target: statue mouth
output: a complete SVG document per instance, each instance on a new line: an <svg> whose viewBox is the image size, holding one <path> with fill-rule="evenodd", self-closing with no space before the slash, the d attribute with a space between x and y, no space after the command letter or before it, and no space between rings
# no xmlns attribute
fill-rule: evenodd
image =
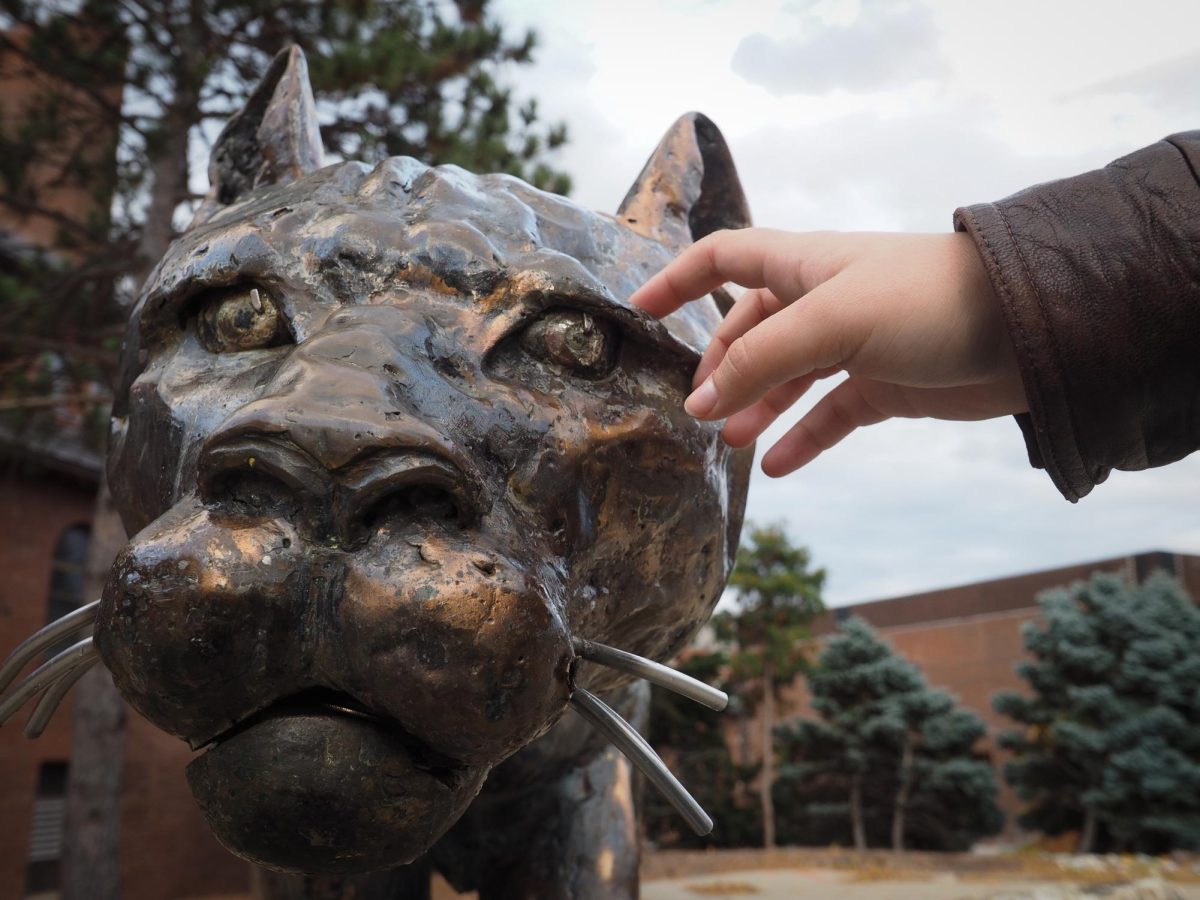
<svg viewBox="0 0 1200 900"><path fill-rule="evenodd" d="M346 693L318 687L279 700L211 739L186 770L194 797L219 840L236 855L279 871L331 874L366 871L406 864L421 855L458 819L482 786L488 768L462 764L436 752L394 720L376 713Z"/></svg>
<svg viewBox="0 0 1200 900"><path fill-rule="evenodd" d="M453 790L473 768L437 751L404 728L398 720L372 710L364 703L348 693L325 687L313 687L276 701L240 721L227 730L200 743L198 750L203 754L271 719L282 717L309 717L322 715L354 718L386 733L408 753L415 768L436 778Z"/></svg>

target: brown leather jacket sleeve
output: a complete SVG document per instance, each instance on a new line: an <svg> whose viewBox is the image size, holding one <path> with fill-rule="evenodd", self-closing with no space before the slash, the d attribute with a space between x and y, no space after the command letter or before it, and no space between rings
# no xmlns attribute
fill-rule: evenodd
<svg viewBox="0 0 1200 900"><path fill-rule="evenodd" d="M1200 446L1200 130L1172 136L1090 173L1029 188L999 202L957 209L954 226L973 237L1001 303L1016 352L1031 412L1018 417L1033 465L1045 468L1063 495L1076 502L1114 469L1141 469L1177 461Z"/></svg>

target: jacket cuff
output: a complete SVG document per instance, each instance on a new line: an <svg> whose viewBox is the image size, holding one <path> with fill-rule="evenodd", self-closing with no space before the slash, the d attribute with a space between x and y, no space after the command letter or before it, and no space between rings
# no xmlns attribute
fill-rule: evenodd
<svg viewBox="0 0 1200 900"><path fill-rule="evenodd" d="M1067 386L1063 383L1061 361L1046 365L1047 360L1058 360L1052 331L1041 307L1035 283L1002 210L995 204L986 203L958 209L954 215L955 230L965 232L972 238L981 256L994 291L1000 300L1004 318L1013 344L1030 411L1015 417L1025 439L1030 462L1033 466L1045 469L1063 496L1075 503L1104 478L1104 472L1089 472L1079 448L1071 408L1067 401Z"/></svg>

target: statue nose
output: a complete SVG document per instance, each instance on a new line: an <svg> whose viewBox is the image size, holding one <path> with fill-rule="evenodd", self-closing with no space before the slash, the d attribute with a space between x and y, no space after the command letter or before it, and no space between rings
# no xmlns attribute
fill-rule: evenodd
<svg viewBox="0 0 1200 900"><path fill-rule="evenodd" d="M232 515L281 517L314 534L338 538L343 545L359 544L383 524L402 524L409 521L439 522L454 528L470 527L481 514L478 486L451 460L418 450L393 450L373 455L341 469L330 472L307 453L278 436L244 434L206 443L199 465L199 487L202 498Z"/></svg>
<svg viewBox="0 0 1200 900"><path fill-rule="evenodd" d="M422 412L415 400L435 405L443 384L420 358L398 349L395 337L380 327L341 325L300 345L267 386L263 396L234 411L203 444L198 469L201 496L238 514L286 516L316 532L355 542L384 519L408 518L435 519L465 527L482 513L482 484L469 457L462 452L448 425ZM456 420L459 431L469 425Z"/></svg>
<svg viewBox="0 0 1200 900"><path fill-rule="evenodd" d="M453 527L466 527L474 523L480 514L479 495L461 470L446 460L427 453L407 452L369 458L340 474L335 483L333 510L335 525L350 541L361 539L385 524L402 524L409 521L438 521Z"/></svg>

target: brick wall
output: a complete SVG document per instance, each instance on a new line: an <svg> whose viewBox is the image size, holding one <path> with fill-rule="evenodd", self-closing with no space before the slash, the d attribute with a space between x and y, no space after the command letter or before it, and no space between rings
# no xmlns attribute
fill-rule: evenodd
<svg viewBox="0 0 1200 900"><path fill-rule="evenodd" d="M66 528L90 522L94 489L68 481L48 481L12 472L0 474L0 599L0 657L5 657L20 641L46 624L50 571L56 543ZM0 730L0 848L0 897L22 896L37 778L42 761L68 759L70 748L69 716L60 713L36 742L25 739L22 733L23 715Z"/></svg>
<svg viewBox="0 0 1200 900"><path fill-rule="evenodd" d="M184 768L193 755L184 742L163 733L129 709L120 822L122 895L127 900L205 897L249 891L249 867L223 849L210 832L185 783ZM48 591L54 548L64 529L91 521L95 486L56 476L0 471L0 604L0 659L7 655L22 639L46 624ZM44 761L70 761L72 700L69 696L46 731L36 742L25 739L21 730L27 710L0 730L0 857L0 900L23 897L38 769Z"/></svg>

